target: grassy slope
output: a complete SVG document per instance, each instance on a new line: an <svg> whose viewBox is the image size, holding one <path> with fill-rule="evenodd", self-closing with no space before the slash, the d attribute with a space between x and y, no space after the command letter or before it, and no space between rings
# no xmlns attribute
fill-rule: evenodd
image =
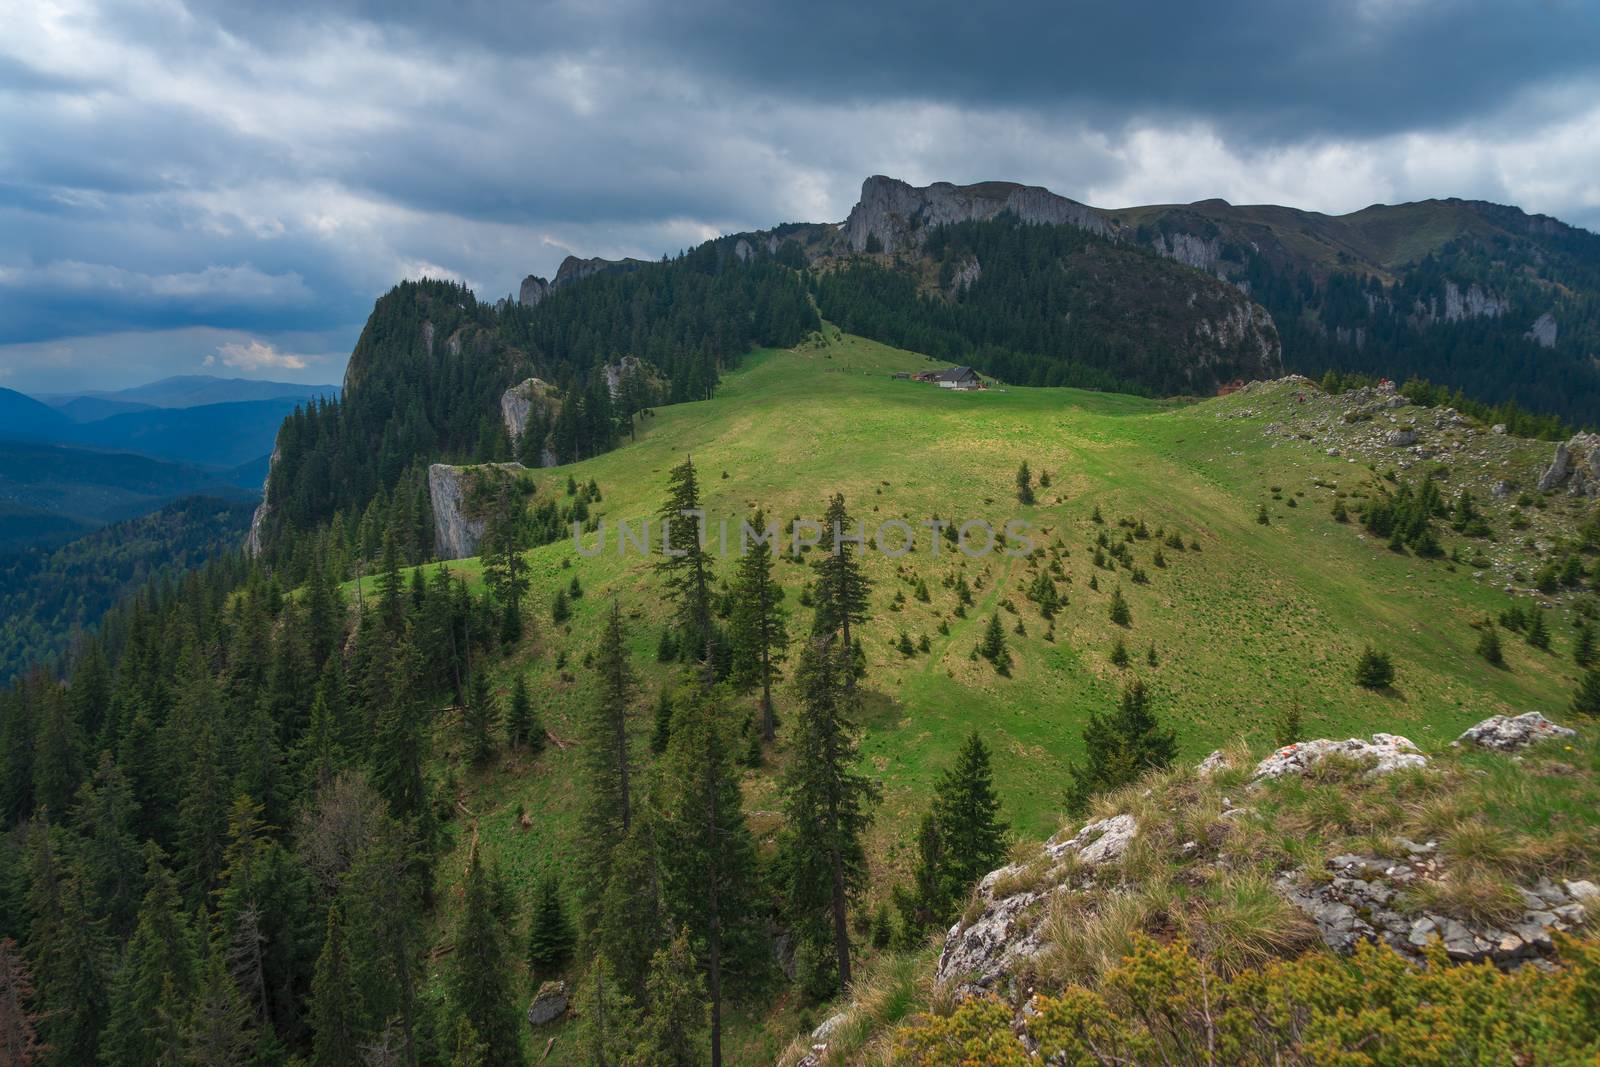
<svg viewBox="0 0 1600 1067"><path fill-rule="evenodd" d="M1310 486L1316 476L1352 487L1369 472L1297 443L1275 443L1261 434L1263 419L1217 417L1239 409L1238 397L1178 408L1133 398L1063 390L1016 389L961 395L889 377L890 371L927 368L924 358L848 336L825 349L759 353L707 401L661 409L634 443L569 469L579 480L597 479L607 519L641 520L661 505L668 468L691 452L702 477L708 513L736 520L758 504L777 517L820 514L827 493L844 491L854 513L867 519L984 518L996 524L1018 513L1066 549L1069 605L1058 618L1054 645L1021 588L1031 573L1023 561L927 555L927 531L901 578L895 561L871 555L874 617L865 628L871 690L863 752L886 789L873 837L881 893L910 859L906 843L934 780L967 730L977 728L991 744L1006 814L1020 834L1039 838L1057 829L1068 761L1090 710L1109 706L1128 677L1144 676L1189 756L1244 734L1260 747L1282 708L1299 700L1311 736L1396 731L1438 749L1465 726L1497 711L1561 711L1573 683L1567 627L1557 624L1554 656L1507 639L1509 670L1493 670L1472 654L1470 620L1503 605L1504 597L1462 572L1400 556L1328 519L1328 491ZM611 594L622 602L644 685L638 729L644 733L662 673L653 650L666 611L645 561L617 558L614 539L600 558L581 559L567 541L533 551L535 636L505 667L527 671L549 729L567 739L591 681L581 665ZM462 772L461 795L487 845L519 887L566 851L562 833L575 804L569 754L553 749L534 762L520 755L484 772ZM1136 561L1153 579L1144 587L1092 566L1092 510L1098 503L1115 535L1120 515L1183 531L1202 551L1167 552L1167 568L1151 567L1153 540L1133 545ZM1004 596L1019 607L1029 636L1009 635L1016 662L1010 679L968 656ZM1354 657L1368 640L1393 652L1400 672L1396 692L1369 694L1349 682ZM773 1026L735 1026L736 1062L769 1060L797 1021L781 1010ZM1134 668L1119 672L1107 659L1114 633L1105 606L1119 581L1132 606ZM758 833L774 830L776 802L769 772L751 774L747 801ZM1014 505L1014 472L1022 459L1054 479L1032 509ZM550 625L547 604L575 572L587 590L564 629ZM982 587L966 619L952 617L956 596L940 581L962 571ZM787 561L781 571L798 634L810 623L796 599L806 568ZM932 639L932 653L905 659L888 646L902 631ZM562 492L569 468L538 472L539 492ZM1270 500L1273 485L1308 492L1297 509ZM921 574L934 595L931 605L914 600L909 582ZM888 610L896 588L907 593L903 611ZM1153 642L1161 665L1149 669L1142 655ZM1271 525L1255 521L1261 502L1270 503ZM459 877L459 857L444 864L447 879ZM476 560L451 565L476 578ZM448 759L455 739L445 730L440 743Z"/></svg>

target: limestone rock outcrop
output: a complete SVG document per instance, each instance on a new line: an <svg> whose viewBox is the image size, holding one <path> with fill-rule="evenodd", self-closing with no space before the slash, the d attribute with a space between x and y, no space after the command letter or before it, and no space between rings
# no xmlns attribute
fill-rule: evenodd
<svg viewBox="0 0 1600 1067"><path fill-rule="evenodd" d="M1497 715L1476 724L1461 734L1454 745L1470 744L1498 751L1515 751L1541 741L1554 740L1575 736L1575 730L1557 725L1536 711L1517 716Z"/></svg>
<svg viewBox="0 0 1600 1067"><path fill-rule="evenodd" d="M498 476L514 477L526 469L519 463L488 464L468 467L435 463L428 468L428 484L435 529L435 555L442 560L465 558L476 555L484 534L487 519L473 507L472 490L475 480Z"/></svg>
<svg viewBox="0 0 1600 1067"><path fill-rule="evenodd" d="M1558 335L1558 325L1556 320L1550 312L1545 312L1535 321L1525 335L1527 339L1531 340L1545 348L1554 348Z"/></svg>
<svg viewBox="0 0 1600 1067"><path fill-rule="evenodd" d="M1565 442L1558 443L1550 464L1538 481L1539 491L1549 491L1565 485L1572 496L1600 497L1600 434L1578 433Z"/></svg>
<svg viewBox="0 0 1600 1067"><path fill-rule="evenodd" d="M884 253L911 251L920 248L929 230L940 225L970 221L988 221L1007 211L1025 223L1070 224L1104 236L1113 234L1113 226L1093 208L1041 188L1006 182L986 182L961 187L943 181L919 188L899 180L879 175L865 179L859 200L842 226L844 239L853 252L866 252L870 238L875 238Z"/></svg>
<svg viewBox="0 0 1600 1067"><path fill-rule="evenodd" d="M551 283L541 276L529 275L523 279L520 287L518 300L519 304L525 307L535 307L548 295L551 289Z"/></svg>
<svg viewBox="0 0 1600 1067"><path fill-rule="evenodd" d="M530 423L537 416L542 416L545 425L552 424L561 407L561 400L554 387L538 378L530 378L507 389L501 396L502 419L512 444L519 444ZM557 458L547 442L541 445L539 463L543 466L556 466Z"/></svg>
<svg viewBox="0 0 1600 1067"><path fill-rule="evenodd" d="M1402 736L1385 733L1375 733L1368 742L1355 738L1339 741L1319 739L1285 745L1257 765L1252 781L1256 782L1301 773L1330 756L1334 755L1371 764L1368 774L1382 774L1404 769L1426 767L1427 759L1410 740Z"/></svg>

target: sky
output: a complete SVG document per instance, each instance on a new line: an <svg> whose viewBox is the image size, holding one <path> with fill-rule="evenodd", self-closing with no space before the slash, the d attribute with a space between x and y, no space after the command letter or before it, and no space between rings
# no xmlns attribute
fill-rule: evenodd
<svg viewBox="0 0 1600 1067"><path fill-rule="evenodd" d="M524 274L551 276L565 255L659 257L723 232L845 217L867 175L884 173L914 182L1016 179L1103 207L1218 198L1342 213L1373 203L1456 196L1510 203L1600 231L1600 0L1138 0L1009 4L727 0L538 2L490 0L217 0L0 0L0 386L35 392L117 388L180 372L335 383L374 299L403 278L453 277L488 299L515 292Z"/></svg>

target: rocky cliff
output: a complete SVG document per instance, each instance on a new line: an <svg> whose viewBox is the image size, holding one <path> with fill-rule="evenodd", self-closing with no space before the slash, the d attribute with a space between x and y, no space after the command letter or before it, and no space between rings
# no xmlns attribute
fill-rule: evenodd
<svg viewBox="0 0 1600 1067"><path fill-rule="evenodd" d="M477 466L458 466L435 463L428 468L428 484L435 528L435 555L442 560L465 558L476 555L483 537L486 523L485 518L475 503L475 491L481 479L499 476L516 476L526 469L519 463L488 464Z"/></svg>
<svg viewBox="0 0 1600 1067"><path fill-rule="evenodd" d="M254 511L245 544L246 553L253 557L259 555L262 549L266 523L270 515L269 493L273 469L279 461L279 449L275 446L270 458L267 476L262 488L262 497Z"/></svg>
<svg viewBox="0 0 1600 1067"><path fill-rule="evenodd" d="M860 199L843 224L842 235L851 252L865 252L874 237L885 253L914 251L921 246L928 229L940 225L971 221L989 221L1007 211L1026 223L1067 224L1110 237L1114 228L1094 209L1041 188L1006 182L987 182L964 186L941 182L919 188L894 178L871 176L863 183Z"/></svg>
<svg viewBox="0 0 1600 1067"><path fill-rule="evenodd" d="M502 417L508 435L514 444L520 441L527 428L530 418L541 418L547 423L553 422L561 407L561 401L554 387L538 378L530 378L509 388L503 393L500 401Z"/></svg>

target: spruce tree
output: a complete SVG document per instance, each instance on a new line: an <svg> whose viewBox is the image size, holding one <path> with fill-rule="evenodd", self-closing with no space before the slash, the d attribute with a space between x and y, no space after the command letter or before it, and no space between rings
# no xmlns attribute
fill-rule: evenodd
<svg viewBox="0 0 1600 1067"><path fill-rule="evenodd" d="M379 705L375 710L375 724L372 752L372 785L388 804L390 813L398 819L417 820L424 837L431 828L428 818L428 791L425 776L426 742L421 711L417 706L412 674L412 655L408 644L403 642L396 649L383 679Z"/></svg>
<svg viewBox="0 0 1600 1067"><path fill-rule="evenodd" d="M1035 496L1032 481L1032 477L1025 459L1021 464L1016 475L1017 497L1019 503L1025 506L1035 504Z"/></svg>
<svg viewBox="0 0 1600 1067"><path fill-rule="evenodd" d="M669 927L664 914L659 843L654 808L648 804L640 804L626 834L611 853L611 865L597 907L597 919L583 938L585 950L604 955L620 988L637 1003L643 997L651 956L667 935Z"/></svg>
<svg viewBox="0 0 1600 1067"><path fill-rule="evenodd" d="M1368 646L1358 659L1355 670L1355 682L1362 687L1372 689L1382 689L1391 686L1396 675L1390 655Z"/></svg>
<svg viewBox="0 0 1600 1067"><path fill-rule="evenodd" d="M494 753L494 735L500 719L499 705L489 688L486 670L481 663L473 673L469 688L468 699L462 713L462 725L465 748L471 761L480 765L487 762Z"/></svg>
<svg viewBox="0 0 1600 1067"><path fill-rule="evenodd" d="M723 989L728 975L736 976L743 987L754 985L765 954L758 907L759 875L755 843L744 818L738 771L720 723L727 718L722 703L698 688L684 688L675 705L673 730L662 768L659 834L664 908L672 921L686 929L698 947L710 1000L710 1063L720 1067Z"/></svg>
<svg viewBox="0 0 1600 1067"><path fill-rule="evenodd" d="M582 811L579 818L580 928L591 931L610 868L612 852L628 832L632 815L631 783L633 760L629 742L629 719L637 682L629 665L619 604L613 600L595 662L598 693L584 705L579 725Z"/></svg>
<svg viewBox="0 0 1600 1067"><path fill-rule="evenodd" d="M782 676L779 667L785 658L788 639L782 589L773 578L774 563L771 545L764 539L748 547L739 563L735 585L732 640L734 657L733 679L744 691L759 685L761 693L761 732L763 740L770 743L774 740L776 723L771 694L772 682ZM757 509L752 526L757 532L765 529L764 513Z"/></svg>
<svg viewBox="0 0 1600 1067"><path fill-rule="evenodd" d="M540 878L531 914L527 958L535 975L548 976L559 971L571 958L575 942L575 935L563 902L559 879L553 872Z"/></svg>
<svg viewBox="0 0 1600 1067"><path fill-rule="evenodd" d="M510 478L501 479L487 518L480 552L486 582L503 609L501 640L508 644L515 643L522 636L521 601L530 587L529 566L523 552L526 545L526 524L521 496Z"/></svg>
<svg viewBox="0 0 1600 1067"><path fill-rule="evenodd" d="M1531 611L1525 636L1526 641L1531 647L1541 650L1548 650L1551 639L1543 611L1536 608Z"/></svg>
<svg viewBox="0 0 1600 1067"><path fill-rule="evenodd" d="M787 911L797 933L815 946L831 945L836 971L834 988L848 986L851 977L848 909L866 885L867 869L862 839L878 795L871 781L856 771L858 730L854 720L858 705L854 686L847 680L854 671L851 653L825 637L807 643L796 673L802 700L782 787L786 824L782 852Z"/></svg>
<svg viewBox="0 0 1600 1067"><path fill-rule="evenodd" d="M1116 587L1113 592L1109 608L1109 619L1113 624L1124 627L1130 627L1132 621L1131 610L1120 588Z"/></svg>
<svg viewBox="0 0 1600 1067"><path fill-rule="evenodd" d="M514 678L512 695L506 718L506 729L508 742L514 746L526 744L535 755L541 752L545 744L545 734L541 718L533 707L525 676L519 671Z"/></svg>
<svg viewBox="0 0 1600 1067"><path fill-rule="evenodd" d="M856 525L848 513L843 495L836 493L831 499L822 520L822 554L816 565L814 635L838 634L838 648L852 649L851 625L865 622L870 585L853 550L854 543L850 538L852 527ZM854 685L857 666L853 663L844 684Z"/></svg>
<svg viewBox="0 0 1600 1067"><path fill-rule="evenodd" d="M1580 623L1574 639L1573 654L1574 661L1578 666L1586 669L1594 664L1596 657L1596 643L1594 627L1587 619Z"/></svg>
<svg viewBox="0 0 1600 1067"><path fill-rule="evenodd" d="M1485 624L1476 647L1477 653L1493 666L1504 666L1504 660L1501 642L1496 625L1492 621Z"/></svg>
<svg viewBox="0 0 1600 1067"><path fill-rule="evenodd" d="M456 1016L469 1021L484 1046L483 1067L521 1067L519 1044L519 1020L510 979L511 970L503 918L497 911L497 894L475 848L470 859L462 906L457 927L449 981L451 1004Z"/></svg>
<svg viewBox="0 0 1600 1067"><path fill-rule="evenodd" d="M161 1017L164 996L186 1002L196 990L198 964L194 936L184 910L176 882L157 847L151 843L146 849L148 890L141 906L139 920L110 989L109 1014L101 1044L101 1058L106 1064L151 1065L182 1059L176 1030L152 1027L151 1022Z"/></svg>
<svg viewBox="0 0 1600 1067"><path fill-rule="evenodd" d="M663 577L667 594L676 603L679 628L692 645L695 657L704 657L709 653L712 636L710 589L711 564L700 537L702 522L697 475L690 456L669 473L668 497L659 515L663 531L663 552L655 568Z"/></svg>
<svg viewBox="0 0 1600 1067"><path fill-rule="evenodd" d="M251 1010L229 970L226 947L214 933L200 967L198 984L192 1004L179 1001L186 1017L181 1027L185 1063L206 1067L249 1063L258 1045ZM203 910L197 918L197 927L205 916Z"/></svg>
<svg viewBox="0 0 1600 1067"><path fill-rule="evenodd" d="M1585 671L1574 696L1571 705L1573 712L1592 718L1600 718L1600 669L1591 667Z"/></svg>
<svg viewBox="0 0 1600 1067"><path fill-rule="evenodd" d="M687 931L680 931L669 943L658 950L653 957L646 985L647 995L637 1043L626 1061L627 1067L696 1067L707 1062L716 1067L721 1061L717 1039L715 1009L713 1005L708 1059L706 990L700 976Z"/></svg>
<svg viewBox="0 0 1600 1067"><path fill-rule="evenodd" d="M43 1050L38 1034L39 1014L33 1007L35 992L33 979L15 941L8 936L0 940L0 1062L10 1067L26 1067L40 1061Z"/></svg>
<svg viewBox="0 0 1600 1067"><path fill-rule="evenodd" d="M993 664L1002 675L1008 673L1011 660L1003 627L997 614L993 614L986 627L984 637L979 647L979 653Z"/></svg>
<svg viewBox="0 0 1600 1067"><path fill-rule="evenodd" d="M328 907L324 940L314 969L308 1012L312 1032L311 1067L347 1067L360 1062L361 1008L349 957L341 902L336 896Z"/></svg>
<svg viewBox="0 0 1600 1067"><path fill-rule="evenodd" d="M637 1024L634 1001L619 984L608 960L600 953L591 957L576 991L575 1006L578 1021L576 1043L583 1063L591 1067L620 1067L625 1064L625 1058L635 1045Z"/></svg>
<svg viewBox="0 0 1600 1067"><path fill-rule="evenodd" d="M944 846L945 861L941 873L953 900L985 874L1001 865L1006 853L1007 824L999 817L999 801L994 791L989 750L975 729L967 737L958 751L955 762L941 777L935 787L932 809Z"/></svg>
<svg viewBox="0 0 1600 1067"><path fill-rule="evenodd" d="M1163 729L1149 706L1149 699L1143 681L1135 680L1125 689L1117 710L1107 717L1093 711L1083 733L1087 761L1083 764L1068 764L1071 777L1068 799L1069 809L1076 815L1085 811L1092 796L1131 783L1146 771L1168 767L1176 755L1177 747L1174 731Z"/></svg>

